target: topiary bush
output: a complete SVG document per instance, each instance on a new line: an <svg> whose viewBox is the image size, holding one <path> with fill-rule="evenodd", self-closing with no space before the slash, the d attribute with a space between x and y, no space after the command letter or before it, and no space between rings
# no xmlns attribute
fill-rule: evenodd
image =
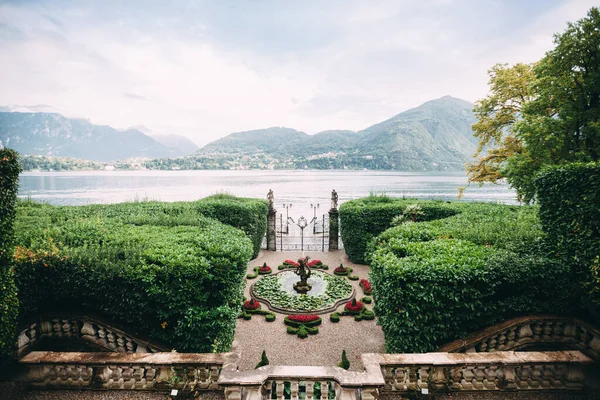
<svg viewBox="0 0 600 400"><path fill-rule="evenodd" d="M345 251L351 261L361 264L367 263L366 252L368 243L375 237L389 228L394 218L402 214L407 206L415 205L416 199L403 199L372 195L368 197L346 202L341 205L339 210L341 235ZM424 221L445 218L459 212L442 201L417 201L423 215L418 215L418 221Z"/></svg>
<svg viewBox="0 0 600 400"><path fill-rule="evenodd" d="M21 230L15 257L16 279L21 301L21 318L28 318L46 310L93 312L105 315L134 334L141 334L168 343L178 350L195 352L226 351L230 348L243 291L246 266L252 255L252 244L242 231L197 214L195 226L170 226L159 221L157 225L146 224L123 224L122 208L108 208L113 217L85 216L91 210L75 208L25 206L20 209ZM129 206L123 208L130 211L135 208Z"/></svg>
<svg viewBox="0 0 600 400"><path fill-rule="evenodd" d="M573 266L579 280L583 285L586 294L585 300L589 305L596 319L600 321L600 281L598 273L600 262L600 163L590 163L586 164L576 163L548 168L542 171L536 179L537 198L540 206L539 213L542 226L546 234L546 240L550 248L554 249L556 257Z"/></svg>
<svg viewBox="0 0 600 400"><path fill-rule="evenodd" d="M576 302L573 296L574 288L570 267L545 257L534 247L527 247L525 251L516 251L525 243L535 243L533 232L537 232L538 240L541 233L533 224L527 233L518 229L506 231L520 246L510 242L510 237L499 235L496 227L486 228L478 225L478 215L467 219L468 213L464 213L443 220L404 225L388 230L377 238L377 246L371 255L371 268L370 277L376 302L374 308L385 335L387 351L391 353L433 351L441 344L465 336L471 332L519 315L535 313L570 314L576 311ZM503 219L480 218L481 223L503 224L505 215L512 213L508 207L502 214ZM455 238L461 235L481 243ZM519 226L514 219L506 224Z"/></svg>
<svg viewBox="0 0 600 400"><path fill-rule="evenodd" d="M16 330L16 325L19 305L13 273L12 257L14 245L14 222L16 213L15 208L18 190L18 180L20 169L17 159L18 155L15 151L5 148L0 148L0 366L7 359L13 349Z"/></svg>

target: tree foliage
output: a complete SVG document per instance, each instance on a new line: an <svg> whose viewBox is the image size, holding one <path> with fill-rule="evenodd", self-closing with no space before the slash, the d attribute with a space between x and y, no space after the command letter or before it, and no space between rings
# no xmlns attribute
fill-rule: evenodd
<svg viewBox="0 0 600 400"><path fill-rule="evenodd" d="M474 110L478 119L473 129L479 141L478 156L486 152L477 162L466 165L470 183L496 182L505 177L516 190L520 199L526 201L533 200L536 192L533 180L543 166L577 162L597 161L600 157L600 10L594 6L588 13L586 17L575 23L569 23L565 31L554 38L555 47L534 65L517 64L513 66L497 65L490 70L490 95L477 102Z"/></svg>

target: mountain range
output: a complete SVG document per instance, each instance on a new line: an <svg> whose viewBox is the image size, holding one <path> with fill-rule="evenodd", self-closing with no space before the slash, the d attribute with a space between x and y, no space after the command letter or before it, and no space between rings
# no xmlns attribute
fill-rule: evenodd
<svg viewBox="0 0 600 400"><path fill-rule="evenodd" d="M135 157L145 157L150 158L183 156L194 152L199 148L186 138L174 135L157 136L152 137L136 129L118 130L109 126L93 124L86 120L75 118L69 118L54 112L37 112L43 106L36 106L26 113L22 107L19 111L0 111L0 145L12 148L23 154L74 158L98 161L110 161ZM47 110L48 105L41 109Z"/></svg>
<svg viewBox="0 0 600 400"><path fill-rule="evenodd" d="M447 96L423 104L358 132L346 130L329 130L312 135L289 128L278 127L234 133L210 143L199 149L187 138L175 135L157 135L144 126L135 126L122 131L106 126L95 125L86 120L67 118L55 113L37 112L0 112L0 145L11 147L22 153L71 157L102 161L139 157L154 158L144 165L151 169L313 168L357 168L403 170L444 169L462 169L465 162L471 160L477 144L470 127L476 120L472 111L473 104L467 101Z"/></svg>
<svg viewBox="0 0 600 400"><path fill-rule="evenodd" d="M189 157L215 157L219 156L256 157L271 159L277 167L281 167L281 162L292 157L296 167L340 167L406 170L423 169L461 169L471 158L476 149L477 141L473 136L471 126L476 120L472 111L473 103L463 100L447 96L442 98L430 101L358 132L343 130L330 130L311 135L293 129L279 127L235 133L208 144Z"/></svg>

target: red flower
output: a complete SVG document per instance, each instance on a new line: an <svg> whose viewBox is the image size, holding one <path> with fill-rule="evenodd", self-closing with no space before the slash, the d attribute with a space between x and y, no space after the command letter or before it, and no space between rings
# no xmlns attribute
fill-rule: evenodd
<svg viewBox="0 0 600 400"><path fill-rule="evenodd" d="M261 307L260 303L256 301L253 299L246 301L243 305L244 308L250 310L255 310L260 308Z"/></svg>
<svg viewBox="0 0 600 400"><path fill-rule="evenodd" d="M345 309L348 311L353 312L358 312L362 310L363 308L363 303L354 299L353 300L349 302L345 305Z"/></svg>
<svg viewBox="0 0 600 400"><path fill-rule="evenodd" d="M296 315L291 315L286 318L289 320L295 322L302 323L306 323L315 321L320 319L321 318L317 315L313 314L300 314Z"/></svg>
<svg viewBox="0 0 600 400"><path fill-rule="evenodd" d="M266 272L271 271L271 267L269 266L261 266L259 269L260 272Z"/></svg>
<svg viewBox="0 0 600 400"><path fill-rule="evenodd" d="M345 267L342 266L335 268L334 272L339 272L343 273L347 271L347 268Z"/></svg>
<svg viewBox="0 0 600 400"><path fill-rule="evenodd" d="M322 265L322 262L319 260L314 260L310 261L307 265L310 267L318 266Z"/></svg>
<svg viewBox="0 0 600 400"><path fill-rule="evenodd" d="M295 264L295 261L288 259L289 260L285 260L284 263L291 264Z"/></svg>
<svg viewBox="0 0 600 400"><path fill-rule="evenodd" d="M370 293L372 290L372 288L370 282L366 279L361 279L360 282L360 284L366 293Z"/></svg>

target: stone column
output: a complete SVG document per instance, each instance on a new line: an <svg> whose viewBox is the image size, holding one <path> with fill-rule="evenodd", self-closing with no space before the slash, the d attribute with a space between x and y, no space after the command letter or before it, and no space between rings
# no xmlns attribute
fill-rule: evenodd
<svg viewBox="0 0 600 400"><path fill-rule="evenodd" d="M267 240L267 250L276 251L276 210L274 207L274 198L273 191L269 190L267 197L269 204L268 214L267 221L267 230L266 234Z"/></svg>
<svg viewBox="0 0 600 400"><path fill-rule="evenodd" d="M338 236L339 238L339 214L337 209L333 208L329 210L329 251L335 250L339 250Z"/></svg>

